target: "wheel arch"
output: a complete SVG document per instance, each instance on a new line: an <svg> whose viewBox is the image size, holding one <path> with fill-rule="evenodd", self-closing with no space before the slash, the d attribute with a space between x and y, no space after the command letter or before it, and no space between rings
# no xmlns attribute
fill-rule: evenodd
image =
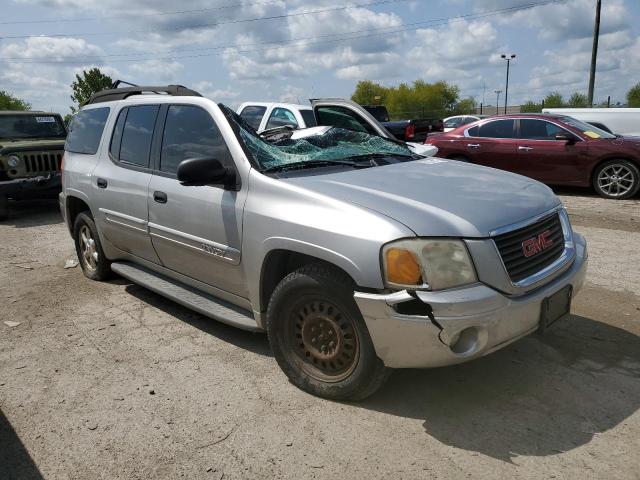
<svg viewBox="0 0 640 480"><path fill-rule="evenodd" d="M87 211L93 216L90 208L87 202L83 199L78 196L71 194L67 194L65 201L65 211L67 222L67 227L72 234L75 220L80 212Z"/></svg>

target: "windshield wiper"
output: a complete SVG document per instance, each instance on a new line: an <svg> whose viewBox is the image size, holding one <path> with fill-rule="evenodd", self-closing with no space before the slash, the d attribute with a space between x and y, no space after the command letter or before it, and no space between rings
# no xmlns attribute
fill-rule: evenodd
<svg viewBox="0 0 640 480"><path fill-rule="evenodd" d="M369 165L364 165L356 162L335 160L311 160L307 161L303 161L271 166L261 170L261 173L267 173L292 170L300 170L308 168L318 168L327 166L340 165L349 166L353 168L361 168L371 166Z"/></svg>

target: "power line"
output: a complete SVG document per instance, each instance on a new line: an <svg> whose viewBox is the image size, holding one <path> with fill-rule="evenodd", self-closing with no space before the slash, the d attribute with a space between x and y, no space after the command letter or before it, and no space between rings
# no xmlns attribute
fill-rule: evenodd
<svg viewBox="0 0 640 480"><path fill-rule="evenodd" d="M210 28L225 25L247 23L269 20L279 19L330 12L347 10L357 8L374 6L409 1L407 0L378 0L370 2L323 9L259 17L231 20L212 23L195 24L188 26L184 26L168 28L142 30L107 32L70 33L60 34L24 35L18 35L10 36L4 35L2 39L50 38L71 37L88 37L105 36L138 33L147 33L177 31L192 29Z"/></svg>
<svg viewBox="0 0 640 480"><path fill-rule="evenodd" d="M27 59L19 57L0 57L0 60L24 64L75 64L85 62L101 61L105 58L128 56L158 55L167 54L167 57L134 58L110 60L111 63L120 63L139 62L153 60L173 60L185 58L194 58L221 55L225 53L204 53L195 55L171 56L171 54L179 54L212 50L224 50L232 48L237 49L237 53L248 53L256 51L264 51L283 47L289 45L295 47L339 42L383 35L391 35L420 29L426 27L432 27L492 16L524 10L546 5L561 3L567 0L549 0L530 4L506 8L474 14L468 14L452 17L445 17L389 27L384 27L332 34L300 38L280 41L222 45L214 47L207 47L192 49L183 49L164 52L144 52L117 54L110 54L98 56L73 56L57 57L62 60L53 60ZM346 37L316 42L309 42L295 45L296 42L326 38L329 37ZM239 50L244 47L258 46L273 45L265 48ZM72 59L74 61L64 61Z"/></svg>
<svg viewBox="0 0 640 480"><path fill-rule="evenodd" d="M223 10L248 6L282 4L282 0L270 0L272 1L254 2L249 2L239 3L207 8L187 10L150 13L136 13L135 18L143 17L166 16L187 14L200 13ZM101 20L122 19L130 19L132 14L91 17L71 18L29 20L5 21L0 21L0 25L29 24L58 23L63 23L80 22Z"/></svg>

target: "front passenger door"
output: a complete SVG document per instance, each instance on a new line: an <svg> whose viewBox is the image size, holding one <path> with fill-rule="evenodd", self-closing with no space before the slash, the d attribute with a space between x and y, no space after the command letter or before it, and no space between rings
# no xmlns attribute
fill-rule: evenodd
<svg viewBox="0 0 640 480"><path fill-rule="evenodd" d="M157 159L158 163L149 186L149 231L153 244L163 265L169 269L224 291L244 298L248 296L242 277L240 265L242 228L242 211L246 195L246 188L235 191L216 186L182 186L176 178L177 166L185 159L203 157L215 158L228 167L235 168L233 158L221 133L210 113L197 105L169 105L165 112L166 120Z"/></svg>

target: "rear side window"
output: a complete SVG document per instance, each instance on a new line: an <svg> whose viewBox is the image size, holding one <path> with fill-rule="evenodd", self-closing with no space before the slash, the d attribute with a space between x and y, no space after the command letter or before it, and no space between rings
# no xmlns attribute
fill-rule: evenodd
<svg viewBox="0 0 640 480"><path fill-rule="evenodd" d="M248 123L252 127L256 130L259 128L262 119L266 111L266 107L262 106L246 106L242 111L239 116Z"/></svg>
<svg viewBox="0 0 640 480"><path fill-rule="evenodd" d="M479 132L476 136L488 138L515 138L514 131L515 120L498 120L486 123L479 126Z"/></svg>
<svg viewBox="0 0 640 480"><path fill-rule="evenodd" d="M267 124L266 129L281 127L289 125L297 129L298 125L295 116L290 110L283 108L275 108L272 112Z"/></svg>
<svg viewBox="0 0 640 480"><path fill-rule="evenodd" d="M208 157L218 159L224 166L233 166L233 160L221 133L210 114L200 107L184 105L171 105L168 109L163 136L161 153L160 170L164 172L175 174L179 163L188 158Z"/></svg>
<svg viewBox="0 0 640 480"><path fill-rule="evenodd" d="M159 107L158 105L145 105L129 107L124 124L119 155L118 160L137 166L148 167L152 140L155 122Z"/></svg>
<svg viewBox="0 0 640 480"><path fill-rule="evenodd" d="M316 126L316 120L312 110L301 110L299 111L304 121L305 125L307 128Z"/></svg>
<svg viewBox="0 0 640 480"><path fill-rule="evenodd" d="M110 111L109 107L98 108L83 110L76 114L69 127L69 133L66 140L65 146L65 150L73 153L88 154L92 155L97 152L105 125Z"/></svg>

